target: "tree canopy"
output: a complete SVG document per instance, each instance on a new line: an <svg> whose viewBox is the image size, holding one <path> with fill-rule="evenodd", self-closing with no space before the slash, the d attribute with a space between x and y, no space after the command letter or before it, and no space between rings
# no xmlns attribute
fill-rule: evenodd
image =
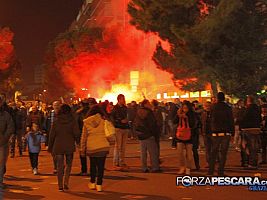
<svg viewBox="0 0 267 200"><path fill-rule="evenodd" d="M159 42L155 51L153 59L157 63L158 67L173 74L173 78L183 90L196 90L203 89L205 85L210 84L215 94L217 91L217 84L225 92L230 95L234 95L239 97L250 94L254 94L262 89L267 80L266 33L267 5L265 0L166 0L132 0L128 6L128 11L132 17L131 23L138 29L148 32L153 32L158 34L161 39L166 40L170 43L171 47L170 51L165 50Z"/></svg>
<svg viewBox="0 0 267 200"><path fill-rule="evenodd" d="M14 33L7 27L1 28L0 26L0 91L4 92L9 96L13 95L13 93L15 90L18 82L20 82L20 78L21 64L17 57L16 58L15 50L13 44Z"/></svg>

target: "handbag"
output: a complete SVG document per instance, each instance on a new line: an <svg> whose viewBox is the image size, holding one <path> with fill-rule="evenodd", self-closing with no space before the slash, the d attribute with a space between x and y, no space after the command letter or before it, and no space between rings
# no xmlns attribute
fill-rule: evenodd
<svg viewBox="0 0 267 200"><path fill-rule="evenodd" d="M109 140L115 138L115 128L113 124L111 124L113 123L107 120L106 121L105 119L104 124L105 135Z"/></svg>
<svg viewBox="0 0 267 200"><path fill-rule="evenodd" d="M179 122L176 134L177 139L184 141L190 140L191 138L191 128L189 126L188 117L182 118L183 117L179 118Z"/></svg>

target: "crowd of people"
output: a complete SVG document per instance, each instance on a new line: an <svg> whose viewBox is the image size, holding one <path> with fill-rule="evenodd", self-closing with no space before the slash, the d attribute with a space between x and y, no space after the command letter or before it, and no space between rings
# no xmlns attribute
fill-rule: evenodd
<svg viewBox="0 0 267 200"><path fill-rule="evenodd" d="M86 99L77 104L66 104L56 100L50 105L38 102L26 104L22 101L7 103L5 94L0 94L0 187L4 188L3 179L6 169L6 163L9 155L14 159L17 145L18 149L18 155L22 156L24 152L28 151L30 163L34 175L38 175L38 157L44 143L47 149L51 154L54 169L53 173L57 175L59 191L69 190L69 181L75 149L79 149L81 171L80 175L88 175L87 157L90 161L90 182L87 187L101 192L104 174L106 157L110 153L111 139L106 137L107 127L107 122L111 122L114 129L114 135L113 170L124 170L129 168L125 159L125 155L128 139L140 140L141 171L145 173L162 173L161 165L162 161L160 154L160 139L171 139L171 149L177 149L177 156L180 161L176 164L179 169L178 174L190 175L192 169L200 170L199 149L202 137L206 155L206 161L208 169L208 176L213 176L218 163L218 176L225 176L225 166L229 147L232 141L236 151L240 151L241 161L240 165L247 169L256 169L263 164L267 164L267 102L265 97L260 98L257 103L255 97L249 96L244 100L240 100L234 105L227 102L223 93L219 92L216 98L212 98L203 105L197 101L190 102L186 101L181 102L178 98L175 102L162 103L155 100L150 101L146 99L139 103L133 101L127 105L123 94L118 95L116 105L111 102L98 102L93 98ZM150 165L148 165L148 154L150 158ZM261 159L257 158L260 152Z"/></svg>

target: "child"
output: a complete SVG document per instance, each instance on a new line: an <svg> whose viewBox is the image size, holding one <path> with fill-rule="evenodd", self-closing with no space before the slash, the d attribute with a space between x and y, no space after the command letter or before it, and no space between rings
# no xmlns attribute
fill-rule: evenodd
<svg viewBox="0 0 267 200"><path fill-rule="evenodd" d="M39 128L37 124L33 123L32 126L31 130L26 136L26 138L28 146L30 160L33 171L33 174L36 175L38 174L38 157L41 150L41 143L44 143L46 139L44 135L39 131Z"/></svg>

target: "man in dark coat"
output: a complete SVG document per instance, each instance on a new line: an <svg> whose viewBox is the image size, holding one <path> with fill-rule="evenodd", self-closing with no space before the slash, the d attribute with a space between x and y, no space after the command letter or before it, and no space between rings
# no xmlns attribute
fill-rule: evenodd
<svg viewBox="0 0 267 200"><path fill-rule="evenodd" d="M220 176L224 176L224 169L227 158L227 155L230 142L232 134L234 133L234 119L232 110L230 106L225 103L225 97L224 93L220 92L219 92L217 96L217 103L216 103L212 106L211 113L211 123L212 139L211 137L212 147L210 161L209 166L209 170L208 175L209 175L213 176L215 167L215 162L217 157L220 151L219 167L218 172L219 177Z"/></svg>
<svg viewBox="0 0 267 200"><path fill-rule="evenodd" d="M135 125L138 138L140 140L141 146L141 151L142 169L144 173L148 172L147 161L147 152L149 153L152 165L152 172L158 172L160 171L159 166L159 153L157 144L156 139L157 138L159 134L159 130L158 128L156 119L152 110L152 106L148 100L144 100L142 103L141 108L138 109L136 117L134 124Z"/></svg>

